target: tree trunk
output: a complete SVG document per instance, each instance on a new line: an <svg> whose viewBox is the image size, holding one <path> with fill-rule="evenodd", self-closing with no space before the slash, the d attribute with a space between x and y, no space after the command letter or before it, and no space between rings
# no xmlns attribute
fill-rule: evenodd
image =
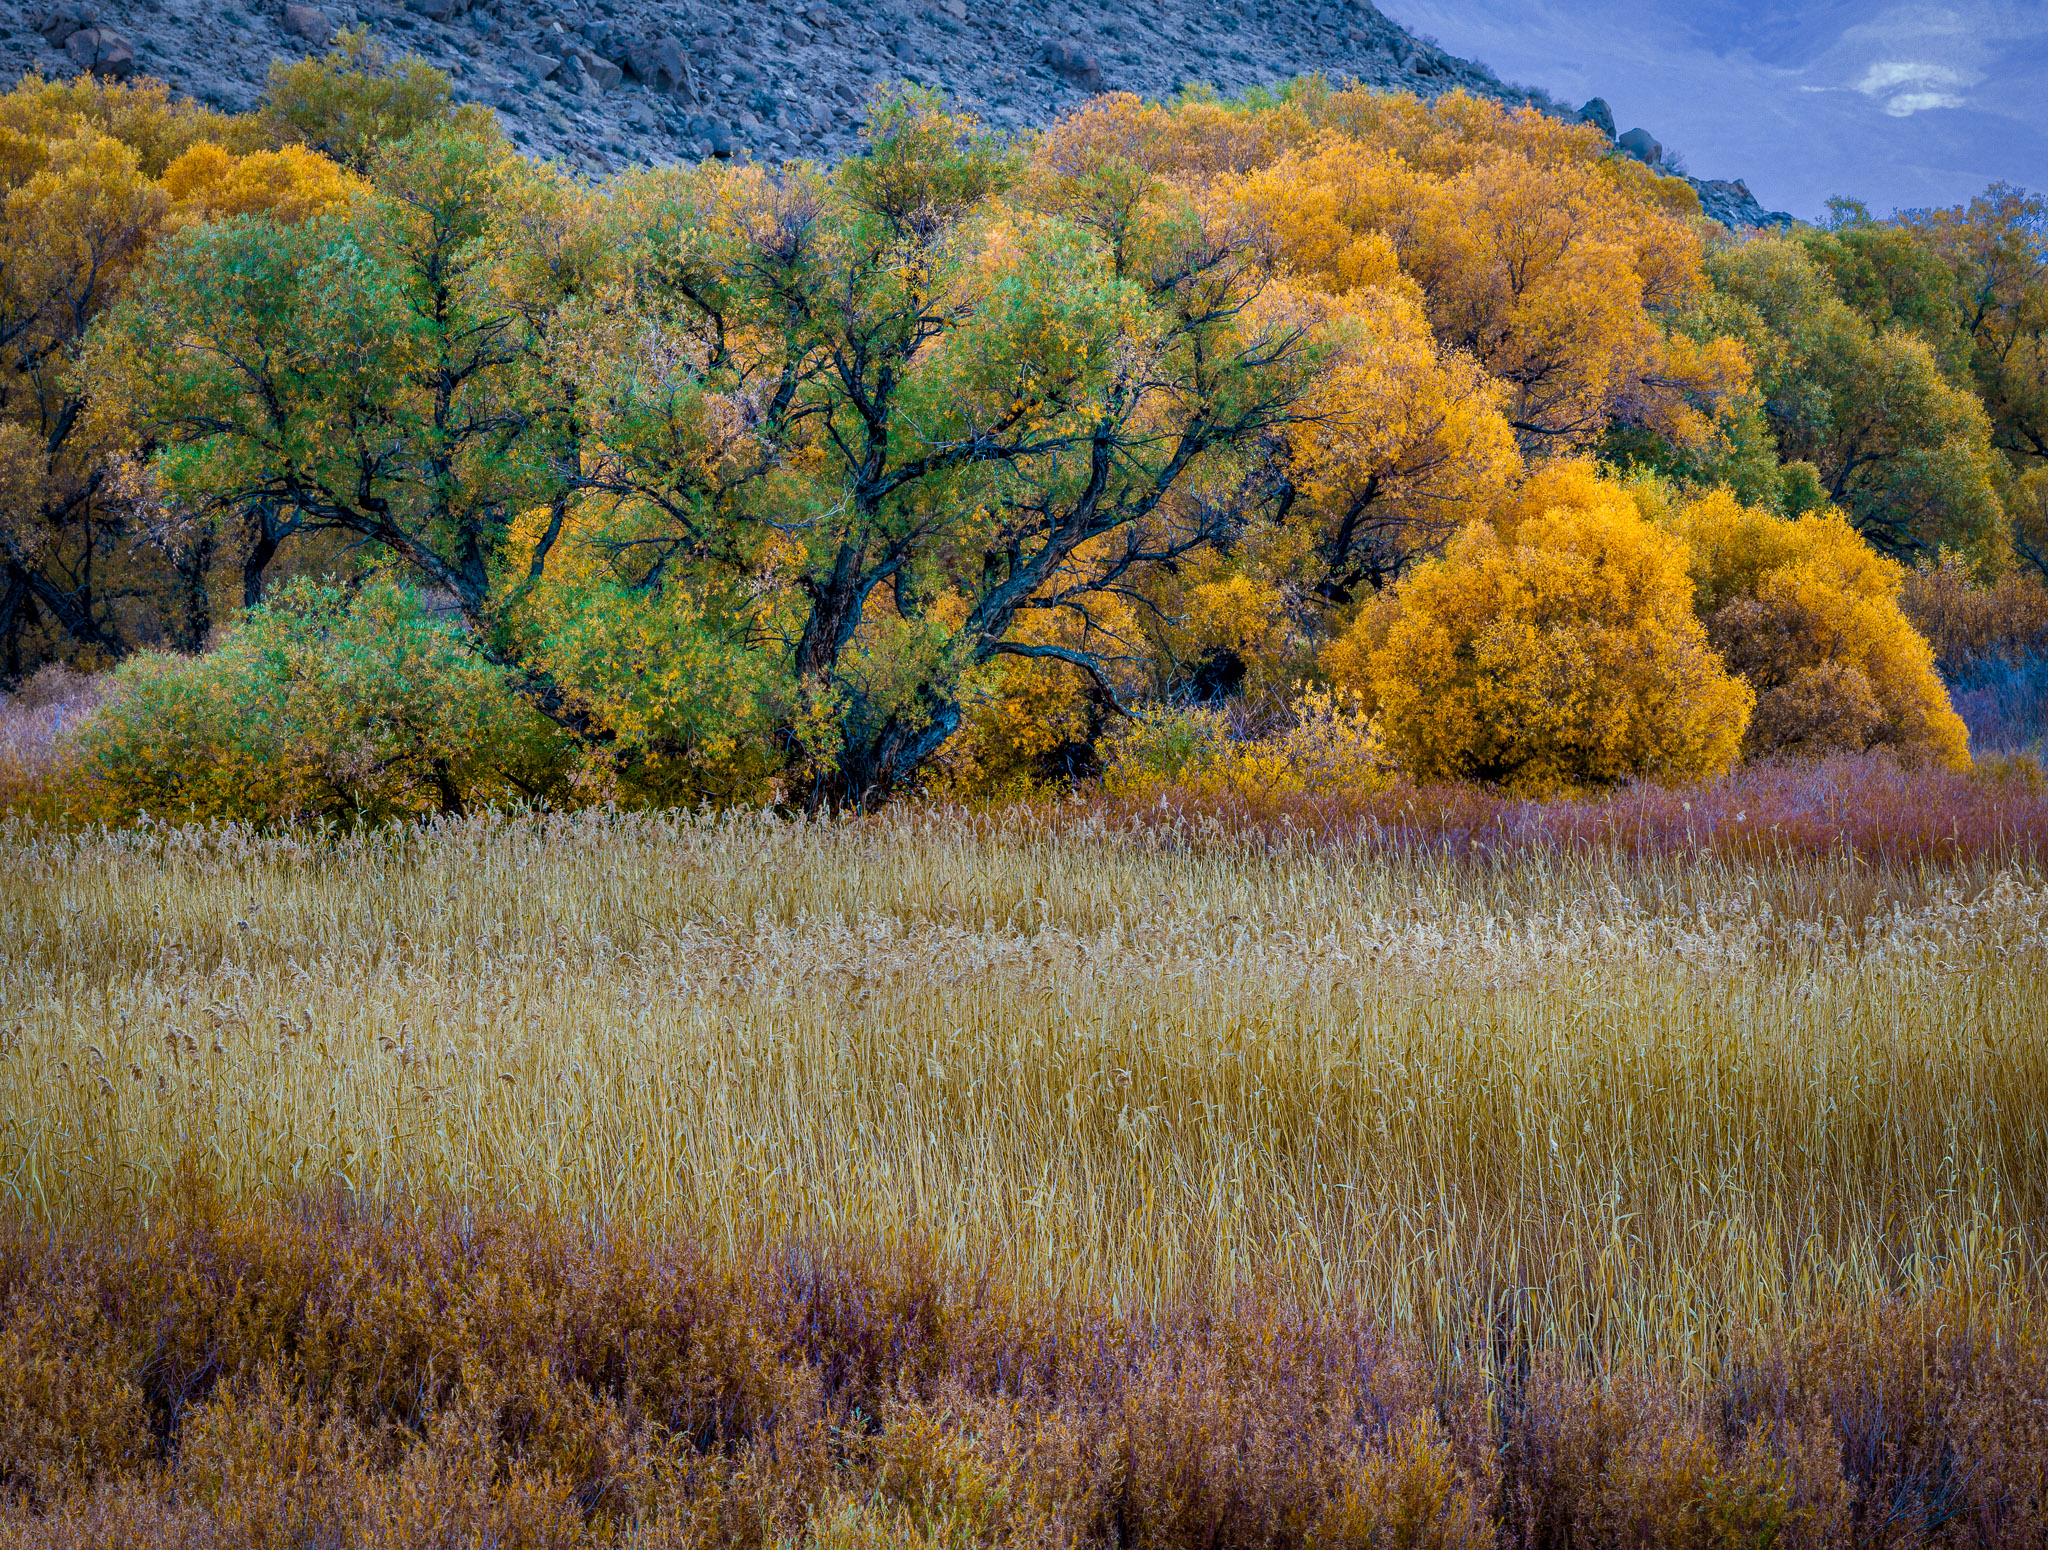
<svg viewBox="0 0 2048 1550"><path fill-rule="evenodd" d="M278 552L283 541L298 530L298 522L281 523L277 520L275 507L266 503L256 508L254 513L256 525L254 540L244 558L242 569L243 607L252 610L262 602L265 571Z"/></svg>
<svg viewBox="0 0 2048 1550"><path fill-rule="evenodd" d="M214 558L214 534L210 526L203 526L199 537L186 547L176 566L183 588L182 609L182 648L189 653L197 653L204 649L212 625L208 574Z"/></svg>

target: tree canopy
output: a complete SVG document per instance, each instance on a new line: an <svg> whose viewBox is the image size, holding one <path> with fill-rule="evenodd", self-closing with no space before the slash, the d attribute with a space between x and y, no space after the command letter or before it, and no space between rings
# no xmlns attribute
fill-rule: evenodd
<svg viewBox="0 0 2048 1550"><path fill-rule="evenodd" d="M1005 141L924 91L877 97L863 152L835 168L725 164L641 169L593 186L519 155L434 72L347 34L328 59L279 68L260 112L236 119L170 103L158 87L28 84L0 100L0 451L0 678L53 654L91 666L167 646L127 675L140 704L215 705L219 693L302 697L200 654L229 630L351 632L350 662L377 661L376 628L471 656L474 674L436 668L481 706L473 727L551 726L515 780L470 745L411 746L392 812L461 804L459 787L646 800L869 804L927 778L986 792L1094 772L1196 769L1172 751L1186 732L1213 773L1352 759L1533 790L1698 776L1732 759L1879 746L1965 758L1947 703L1897 609L1899 563L1958 553L1984 574L2048 554L2048 469L2040 420L2041 204L2013 191L1880 223L1848 201L1825 228L1717 236L1686 185L1626 158L1588 127L1451 94L1432 104L1310 82L1240 101L1101 98L1031 141ZM1675 581L1782 527L1789 558L1736 594ZM345 590L322 602L264 608L277 581L299 574ZM358 788L326 778L289 788L316 808ZM398 586L404 600L355 611L348 589ZM1130 727L1162 704L1182 707L1155 738ZM1263 753L1216 754L1221 728Z"/></svg>

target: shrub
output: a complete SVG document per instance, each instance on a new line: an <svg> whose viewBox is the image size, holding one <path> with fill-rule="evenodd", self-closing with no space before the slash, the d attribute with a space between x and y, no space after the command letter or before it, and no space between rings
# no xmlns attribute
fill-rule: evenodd
<svg viewBox="0 0 2048 1550"><path fill-rule="evenodd" d="M97 712L104 697L106 679L50 662L29 676L12 694L0 694L0 810L14 809L50 818L62 812L61 792L76 781L77 732Z"/></svg>
<svg viewBox="0 0 2048 1550"><path fill-rule="evenodd" d="M363 28L340 33L333 48L321 61L273 62L260 122L279 143L304 143L358 172L366 169L379 148L450 116L454 96L447 76L410 54L394 64Z"/></svg>
<svg viewBox="0 0 2048 1550"><path fill-rule="evenodd" d="M1619 485L1593 479L1583 464L1538 475L1518 508L1502 514L1502 529L1475 523L1456 539L1443 559L1422 567L1396 589L1391 618L1370 610L1354 628L1384 631L1376 650L1330 654L1332 664L1364 658L1388 746L1399 763L1419 781L1475 779L1526 795L1645 779L1664 782L1703 779L1733 762L1753 697L1716 659L1692 610L1684 544L1644 521Z"/></svg>
<svg viewBox="0 0 2048 1550"><path fill-rule="evenodd" d="M1139 721L1112 741L1104 772L1104 788L1115 796L1148 797L1173 789L1204 797L1338 796L1368 793L1387 784L1386 747L1360 696L1349 691L1308 688L1294 701L1291 725L1263 737L1237 737L1225 712L1212 707L1190 706L1166 710Z"/></svg>
<svg viewBox="0 0 2048 1550"><path fill-rule="evenodd" d="M1813 756L1885 746L1910 759L1928 759L1957 769L1968 765L1968 735L1935 669L1933 652L1900 607L1905 568L1872 550L1840 514L1824 510L1789 521L1742 505L1724 489L1673 508L1662 506L1668 527L1690 545L1697 604L1715 646L1758 695L1744 750L1753 757ZM1659 498L1645 491L1646 505L1659 510Z"/></svg>
<svg viewBox="0 0 2048 1550"><path fill-rule="evenodd" d="M2035 575L2011 569L1991 584L1979 582L1965 558L1951 551L1906 575L1899 594L1902 610L1933 647L1940 667L1952 679L1964 672L1975 659L1996 656L2015 658L2048 655L2048 587Z"/></svg>
<svg viewBox="0 0 2048 1550"><path fill-rule="evenodd" d="M96 815L179 814L273 822L319 817L347 820L461 811L473 803L546 797L563 779L562 743L514 694L504 674L472 651L457 627L431 616L412 591L377 585L354 592L295 581L247 616L219 650L197 659L146 653L116 671L112 701L84 732L85 799Z"/></svg>

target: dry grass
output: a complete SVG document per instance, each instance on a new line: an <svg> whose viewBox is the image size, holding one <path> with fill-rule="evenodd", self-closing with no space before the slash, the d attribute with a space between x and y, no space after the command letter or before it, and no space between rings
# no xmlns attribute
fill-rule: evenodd
<svg viewBox="0 0 2048 1550"><path fill-rule="evenodd" d="M782 1243L927 1246L945 1264L1055 1302L1161 1313L1259 1286L1309 1307L1355 1307L1450 1359L1503 1337L1582 1358L1718 1371L1733 1338L1854 1302L1939 1288L1981 1308L2030 1308L2042 1292L2048 1199L2048 890L1994 855L1936 870L1863 861L1550 851L1469 862L1080 817L903 811L857 824L811 826L755 816L486 819L328 839L169 828L70 836L15 824L0 842L0 1188L27 1219L63 1223L151 1203L185 1160L231 1198L289 1200L318 1189L672 1224L734 1257Z"/></svg>

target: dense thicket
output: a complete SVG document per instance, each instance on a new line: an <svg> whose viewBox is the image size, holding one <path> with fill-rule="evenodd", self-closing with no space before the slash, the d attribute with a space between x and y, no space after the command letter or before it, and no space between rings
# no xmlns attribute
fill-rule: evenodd
<svg viewBox="0 0 2048 1550"><path fill-rule="evenodd" d="M1340 722L1348 779L1469 777L1528 791L1710 773L1734 758L1878 746L1956 764L1968 753L1928 657L1899 612L1901 569L1951 554L1977 578L2048 563L2048 268L2042 200L1997 188L1968 208L1877 222L1846 204L1829 226L1778 238L1713 236L1684 183L1658 177L1583 128L1453 95L1434 103L1308 85L1239 103L1104 98L1030 144L1006 144L917 95L877 102L865 153L836 168L661 167L590 187L520 157L427 71L348 39L329 62L278 71L262 112L233 120L169 102L158 88L28 82L0 103L0 441L0 674L175 650L124 669L92 756L104 810L220 809L190 780L133 770L133 748L193 768L252 757L233 721L245 695L299 697L333 649L258 650L344 617L360 664L412 649L361 624L425 630L464 662L447 717L389 711L421 678L271 725L293 769L330 772L262 799L277 815L450 809L504 795L863 803L934 777L970 794L1157 762L1131 711L1178 704L1204 738L1325 748ZM1777 570L1724 586L1715 535L1779 533ZM265 606L267 584L298 573L338 590ZM409 751L363 761L402 722Z"/></svg>

